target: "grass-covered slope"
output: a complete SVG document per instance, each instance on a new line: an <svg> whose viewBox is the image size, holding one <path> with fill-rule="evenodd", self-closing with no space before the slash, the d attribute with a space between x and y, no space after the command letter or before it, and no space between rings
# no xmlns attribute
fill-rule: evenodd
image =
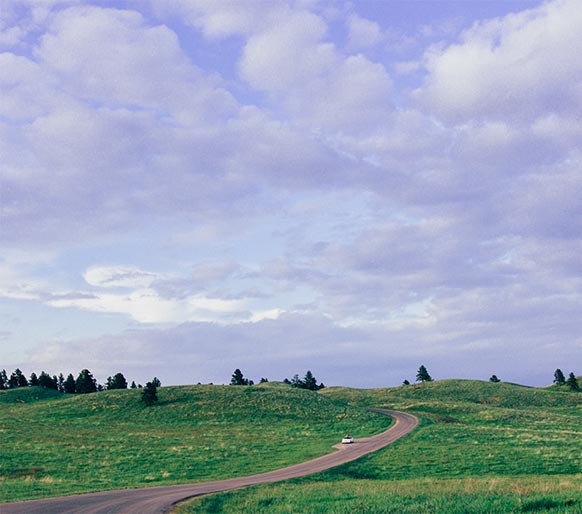
<svg viewBox="0 0 582 514"><path fill-rule="evenodd" d="M582 513L582 393L571 393L561 389L537 389L510 384L460 380L447 380L418 385L386 389L364 390L341 388L328 388L321 395L351 404L392 408L411 412L421 418L421 424L414 432L388 448L359 460L314 476L268 488L262 487L218 495L194 502L183 508L184 512L323 513L373 512L418 513L426 512L467 513L537 512Z"/></svg>
<svg viewBox="0 0 582 514"><path fill-rule="evenodd" d="M107 489L199 481L238 476L274 469L326 454L345 432L357 430L360 435L370 435L384 430L391 423L388 418L346 405L342 400L277 384L266 384L250 387L216 386L165 387L158 390L159 402L149 409L140 402L141 390L122 390L71 396L36 387L0 391L0 436L2 440L0 466L0 502Z"/></svg>

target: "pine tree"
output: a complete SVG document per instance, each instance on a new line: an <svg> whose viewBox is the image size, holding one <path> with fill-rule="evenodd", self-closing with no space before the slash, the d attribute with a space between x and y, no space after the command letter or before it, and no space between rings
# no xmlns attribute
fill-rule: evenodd
<svg viewBox="0 0 582 514"><path fill-rule="evenodd" d="M11 375L8 381L8 388L12 389L20 387L28 387L28 381L22 372L18 367Z"/></svg>
<svg viewBox="0 0 582 514"><path fill-rule="evenodd" d="M29 385L32 386L38 386L39 384L39 380L35 372L32 372L29 379Z"/></svg>
<svg viewBox="0 0 582 514"><path fill-rule="evenodd" d="M296 374L292 377L291 382L292 387L301 388L305 387L303 382L300 378L298 374Z"/></svg>
<svg viewBox="0 0 582 514"><path fill-rule="evenodd" d="M157 387L151 382L147 382L145 387L143 389L141 395L142 402L148 407L153 405L158 400L157 391Z"/></svg>
<svg viewBox="0 0 582 514"><path fill-rule="evenodd" d="M230 385L253 385L252 381L245 378L244 378L243 374L240 369L237 368L232 375Z"/></svg>
<svg viewBox="0 0 582 514"><path fill-rule="evenodd" d="M73 394L76 393L76 382L72 374L68 374L68 375L64 382L64 392L69 394Z"/></svg>
<svg viewBox="0 0 582 514"><path fill-rule="evenodd" d="M566 381L565 377L561 369L556 369L555 373L554 374L554 378L553 382L558 385L563 385L567 382Z"/></svg>
<svg viewBox="0 0 582 514"><path fill-rule="evenodd" d="M303 380L303 386L304 388L309 390L316 391L318 388L317 381L310 370L308 370Z"/></svg>
<svg viewBox="0 0 582 514"><path fill-rule="evenodd" d="M114 389L127 389L128 386L127 381L122 373L118 373L112 378L108 376L107 383L107 390Z"/></svg>
<svg viewBox="0 0 582 514"><path fill-rule="evenodd" d="M39 385L46 388L51 389L57 390L58 388L58 382L56 378L57 377L52 377L47 373L44 371L42 371L39 377Z"/></svg>
<svg viewBox="0 0 582 514"><path fill-rule="evenodd" d="M79 374L76 380L75 385L76 393L83 394L95 392L97 391L97 385L96 381L91 373L88 369L83 369Z"/></svg>
<svg viewBox="0 0 582 514"><path fill-rule="evenodd" d="M64 392L64 385L65 379L63 373L60 373L58 377L58 381L57 383L58 387L58 391L62 393Z"/></svg>
<svg viewBox="0 0 582 514"><path fill-rule="evenodd" d="M573 391L578 391L579 389L579 385L577 381L577 379L573 372L571 372L568 377L568 378L565 382L566 385Z"/></svg>
<svg viewBox="0 0 582 514"><path fill-rule="evenodd" d="M136 381L132 381L130 388L132 389L136 389L137 387L136 383L134 382Z"/></svg>
<svg viewBox="0 0 582 514"><path fill-rule="evenodd" d="M8 389L8 384L9 380L5 369L0 370L0 390L3 390Z"/></svg>
<svg viewBox="0 0 582 514"><path fill-rule="evenodd" d="M416 380L422 382L428 382L432 381L432 378L424 365L421 365L418 371L416 376Z"/></svg>

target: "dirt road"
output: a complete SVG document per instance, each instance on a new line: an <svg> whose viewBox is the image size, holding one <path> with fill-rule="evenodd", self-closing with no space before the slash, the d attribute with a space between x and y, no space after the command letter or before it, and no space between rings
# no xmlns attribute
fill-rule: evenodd
<svg viewBox="0 0 582 514"><path fill-rule="evenodd" d="M235 489L253 485L270 483L315 473L355 460L364 455L375 451L401 438L413 430L418 423L418 418L402 412L380 409L370 410L395 417L396 422L390 429L373 437L357 440L351 445L336 445L338 451L310 461L269 472L250 476L217 481L192 484L112 491L5 504L0 504L0 514L109 514L113 513L134 514L151 514L168 512L174 504L191 497Z"/></svg>

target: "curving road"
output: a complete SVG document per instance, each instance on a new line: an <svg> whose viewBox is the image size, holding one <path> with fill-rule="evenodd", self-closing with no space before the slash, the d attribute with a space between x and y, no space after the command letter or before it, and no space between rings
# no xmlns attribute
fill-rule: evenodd
<svg viewBox="0 0 582 514"><path fill-rule="evenodd" d="M299 464L269 472L250 476L203 483L112 491L4 504L0 504L0 514L109 514L113 513L134 514L164 513L169 511L174 504L194 496L225 491L260 484L271 483L315 473L355 460L364 455L378 450L410 433L418 425L418 419L414 416L402 412L383 409L369 409L376 412L392 416L397 421L386 431L373 437L356 440L352 445L335 445L339 451Z"/></svg>

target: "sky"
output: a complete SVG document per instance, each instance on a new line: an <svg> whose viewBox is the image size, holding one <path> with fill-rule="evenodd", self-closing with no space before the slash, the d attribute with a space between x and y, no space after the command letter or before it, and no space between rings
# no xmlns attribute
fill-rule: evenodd
<svg viewBox="0 0 582 514"><path fill-rule="evenodd" d="M579 0L501 1L147 0L107 1L43 0L0 0L0 369L75 374L87 367L100 382L118 372L139 383L158 376L163 384L228 383L235 367L252 379L280 380L310 371L328 386L385 387L413 380L422 363L434 378L500 379L535 386L550 384L555 368L582 373L582 11Z"/></svg>

